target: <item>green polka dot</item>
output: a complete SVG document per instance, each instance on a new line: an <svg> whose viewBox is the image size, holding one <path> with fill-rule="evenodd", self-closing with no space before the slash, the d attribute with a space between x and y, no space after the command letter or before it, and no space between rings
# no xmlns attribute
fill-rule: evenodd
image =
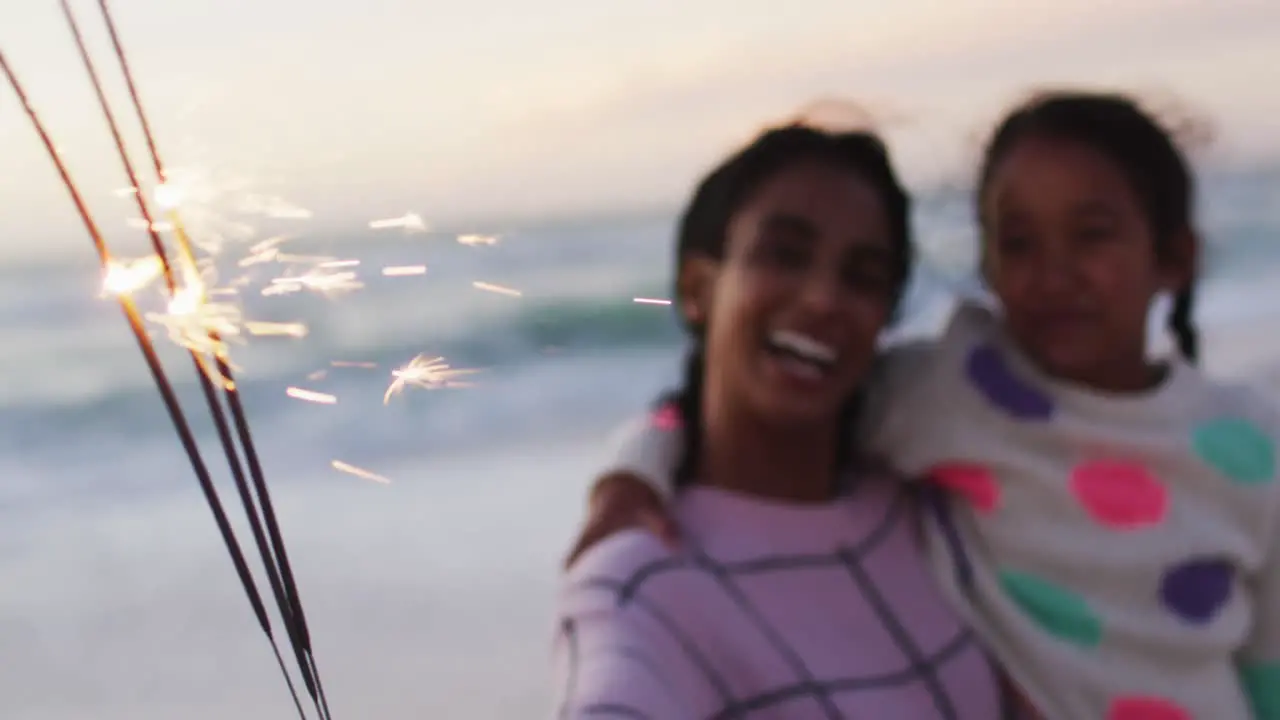
<svg viewBox="0 0 1280 720"><path fill-rule="evenodd" d="M1089 648L1096 646L1102 639L1102 622L1083 598L1042 578L1026 573L1011 571L1001 571L1000 581L1008 595L1045 631L1061 639Z"/></svg>
<svg viewBox="0 0 1280 720"><path fill-rule="evenodd" d="M1271 439L1255 425L1247 421L1238 419L1222 419L1209 422L1199 426L1193 432L1192 440L1194 449L1201 459L1233 481L1244 484L1263 484L1273 480L1276 470L1276 451Z"/></svg>
<svg viewBox="0 0 1280 720"><path fill-rule="evenodd" d="M1242 683L1253 707L1253 716L1255 720L1280 720L1280 662L1272 662L1244 666L1241 670Z"/></svg>

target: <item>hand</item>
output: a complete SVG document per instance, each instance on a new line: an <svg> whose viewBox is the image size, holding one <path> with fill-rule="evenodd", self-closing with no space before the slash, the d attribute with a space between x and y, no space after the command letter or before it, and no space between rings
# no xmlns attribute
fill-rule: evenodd
<svg viewBox="0 0 1280 720"><path fill-rule="evenodd" d="M602 540L625 529L640 528L650 531L665 543L673 547L679 543L679 529L660 496L643 481L629 474L619 473L605 476L597 482L592 491L586 521L577 541L566 559L565 566L570 567L582 553Z"/></svg>

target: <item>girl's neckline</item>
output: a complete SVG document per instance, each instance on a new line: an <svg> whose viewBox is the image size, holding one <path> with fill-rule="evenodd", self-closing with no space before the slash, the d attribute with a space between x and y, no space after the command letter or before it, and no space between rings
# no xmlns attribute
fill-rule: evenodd
<svg viewBox="0 0 1280 720"><path fill-rule="evenodd" d="M992 309L967 303L959 308L962 313L982 316L980 323L986 327L983 333L993 340L1000 353L1005 356L1013 372L1048 392L1056 405L1091 415L1099 414L1117 418L1149 417L1169 413L1185 412L1185 402L1189 395L1187 390L1196 384L1197 372L1185 360L1176 355L1162 358L1157 362L1163 371L1159 381L1147 388L1131 392L1107 391L1049 375L1033 363L1016 345L1004 330L997 313Z"/></svg>

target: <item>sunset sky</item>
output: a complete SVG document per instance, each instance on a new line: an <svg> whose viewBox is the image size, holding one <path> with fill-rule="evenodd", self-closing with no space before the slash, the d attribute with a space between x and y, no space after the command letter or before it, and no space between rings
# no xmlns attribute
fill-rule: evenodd
<svg viewBox="0 0 1280 720"><path fill-rule="evenodd" d="M964 178L981 136L1002 109L1034 84L1087 83L1137 90L1158 100L1174 94L1197 114L1212 119L1219 135L1205 162L1235 162L1279 155L1280 3L1268 0L830 0L495 0L461 3L438 0L116 0L112 6L170 164L194 164L249 181L313 210L315 226L338 227L412 210L431 220L545 215L647 205L676 200L705 165L760 126L824 95L857 99L884 122L903 172L918 188L939 179ZM0 0L0 48L19 72L104 221L122 227L130 209L111 193L125 183L55 0ZM0 258L84 248L70 204L8 89L0 86ZM127 108L94 1L73 2L122 114Z"/></svg>

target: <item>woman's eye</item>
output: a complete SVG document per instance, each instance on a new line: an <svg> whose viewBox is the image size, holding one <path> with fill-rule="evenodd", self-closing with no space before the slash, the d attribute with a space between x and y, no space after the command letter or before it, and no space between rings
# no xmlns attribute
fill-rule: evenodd
<svg viewBox="0 0 1280 720"><path fill-rule="evenodd" d="M1022 255L1030 251L1032 244L1030 237L1024 234L1016 233L998 235L995 244L996 250L1001 254L1007 256L1015 256Z"/></svg>
<svg viewBox="0 0 1280 720"><path fill-rule="evenodd" d="M887 268L875 266L859 266L848 270L844 274L844 282L851 291L876 295L888 293L892 286L891 274Z"/></svg>
<svg viewBox="0 0 1280 720"><path fill-rule="evenodd" d="M810 254L809 250L794 243L778 242L766 242L761 253L762 259L769 263L785 269L799 269L804 267L808 264Z"/></svg>
<svg viewBox="0 0 1280 720"><path fill-rule="evenodd" d="M1112 226L1095 225L1083 227L1077 230L1076 237L1081 240L1087 242L1101 242L1110 240L1114 235Z"/></svg>

